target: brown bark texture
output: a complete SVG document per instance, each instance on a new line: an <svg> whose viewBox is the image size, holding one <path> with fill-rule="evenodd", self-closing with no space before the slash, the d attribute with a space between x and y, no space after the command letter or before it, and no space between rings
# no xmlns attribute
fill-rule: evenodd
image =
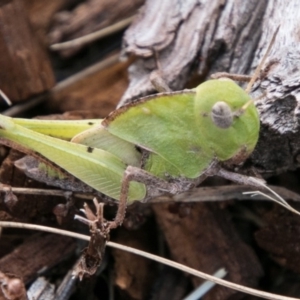
<svg viewBox="0 0 300 300"><path fill-rule="evenodd" d="M127 18L133 15L137 9L143 4L144 0L117 1L119 0L104 0L100 1L96 0L88 0L77 6L71 13L68 11L63 11L56 14L48 36L48 40L50 44L56 43L77 38L105 27L123 19ZM68 56L77 52L82 47L74 47L68 50L61 51L61 55Z"/></svg>
<svg viewBox="0 0 300 300"><path fill-rule="evenodd" d="M19 102L32 96L44 92L53 87L55 81L52 69L45 46L41 44L39 40L34 33L27 15L24 11L24 6L22 0L13 0L9 1L1 1L0 6L0 18L1 22L0 31L0 62L1 66L0 73L0 87L7 95L12 102Z"/></svg>

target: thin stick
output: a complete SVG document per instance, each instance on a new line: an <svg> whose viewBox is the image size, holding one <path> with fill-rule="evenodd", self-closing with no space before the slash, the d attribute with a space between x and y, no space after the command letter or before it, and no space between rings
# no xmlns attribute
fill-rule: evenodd
<svg viewBox="0 0 300 300"><path fill-rule="evenodd" d="M27 101L26 102L15 105L2 112L3 115L9 116L13 116L17 115L34 107L35 107L44 101L46 98L47 93L45 94L34 97Z"/></svg>
<svg viewBox="0 0 300 300"><path fill-rule="evenodd" d="M190 203L191 202L211 202L228 201L234 199L239 201L256 200L260 201L263 200L267 200L265 196L262 195L254 198L248 196L250 195L243 193L248 192L251 187L249 186L237 185L229 185L209 187L204 187L196 188L190 191L182 193L172 196L160 196L156 198L149 200L149 203L174 202ZM276 193L281 194L283 198L293 201L300 202L300 195L282 187L270 186L271 189L276 191Z"/></svg>
<svg viewBox="0 0 300 300"><path fill-rule="evenodd" d="M125 28L131 24L135 17L136 16L132 16L130 17L122 20L112 25L94 32L78 38L65 42L53 44L50 47L51 50L56 51L66 50L67 49L85 45L94 41L105 37L121 30Z"/></svg>
<svg viewBox="0 0 300 300"><path fill-rule="evenodd" d="M259 191L254 191L244 192L243 194L255 196L257 195L261 195L270 200L275 202L289 210L294 213L298 215L300 215L300 212L295 209L288 204L282 197L270 188L267 186L264 187L273 194L277 199L266 194L266 193Z"/></svg>
<svg viewBox="0 0 300 300"><path fill-rule="evenodd" d="M6 103L10 106L12 105L12 102L10 100L2 90L0 88L0 95Z"/></svg>
<svg viewBox="0 0 300 300"><path fill-rule="evenodd" d="M60 190L56 189L47 189L27 188L12 187L0 183L0 192L8 192L10 191L15 194L30 195L51 196L63 197L65 198L69 196L70 194L77 198L79 198L87 200L91 200L95 197L94 196L93 194L85 193L81 193L69 191Z"/></svg>
<svg viewBox="0 0 300 300"><path fill-rule="evenodd" d="M59 92L67 87L72 85L81 80L93 74L110 66L118 62L120 54L118 53L112 55L106 58L91 66L86 68L79 72L75 74L60 82L56 85L50 90L50 94L54 94L58 92Z"/></svg>
<svg viewBox="0 0 300 300"><path fill-rule="evenodd" d="M149 200L149 203L176 202L207 202L226 201L234 199L241 200L252 200L254 199L243 192L249 191L249 186L235 185L223 185L225 186L207 187L202 187L196 188L190 191L171 196L160 196ZM86 200L93 200L94 194L74 192L67 192L63 190L55 189L20 188L8 186L0 183L0 192L4 193L10 191L15 194L32 195L67 197L71 193L74 197ZM293 201L300 202L300 195L282 187L273 186L269 186L274 192L274 190L284 198ZM265 195L260 197L256 197L255 200L266 200Z"/></svg>
<svg viewBox="0 0 300 300"><path fill-rule="evenodd" d="M191 268L176 262L136 249L116 243L112 242L107 242L107 246L132 253L172 267L193 275L216 283L221 285L232 289L238 291L259 297L266 299L273 300L299 300L299 298L295 298L283 296L266 292L261 291L230 282L213 276ZM68 231L44 226L13 222L0 221L0 227L28 229L48 232L58 234L83 240L87 241L91 240L89 236L84 235Z"/></svg>

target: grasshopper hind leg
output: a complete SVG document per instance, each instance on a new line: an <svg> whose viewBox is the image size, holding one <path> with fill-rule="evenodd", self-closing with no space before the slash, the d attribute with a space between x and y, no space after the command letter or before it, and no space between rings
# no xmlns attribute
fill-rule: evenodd
<svg viewBox="0 0 300 300"><path fill-rule="evenodd" d="M125 217L129 187L131 181L135 181L143 183L148 187L151 186L155 186L157 189L169 191L171 193L176 193L176 186L166 181L161 179L142 169L132 166L128 166L125 171L123 176L121 188L120 199L116 215L115 220L109 223L109 228L112 229L117 227L122 224Z"/></svg>
<svg viewBox="0 0 300 300"><path fill-rule="evenodd" d="M122 224L125 217L130 182L133 181L144 183L147 187L147 198L151 198L163 195L164 194L170 194L175 195L189 190L197 186L208 177L213 176L219 176L237 183L262 188L264 181L260 179L239 174L228 171L219 167L217 162L213 161L209 167L196 179L187 179L171 182L162 179L144 170L137 167L129 166L126 169L123 176L121 188L120 199L115 219L109 222L109 228L112 229L116 228Z"/></svg>
<svg viewBox="0 0 300 300"><path fill-rule="evenodd" d="M204 181L207 177L216 175L219 170L217 161L213 160L210 164L197 178L193 179L186 178L182 177L168 181L158 177L145 170L141 169L137 167L129 166L126 169L123 176L121 188L120 199L118 208L115 219L114 221L109 222L110 229L115 228L121 225L125 217L127 201L129 189L129 185L131 181L141 182L147 186L147 194L144 200L145 202L150 199L163 195L168 194L175 195L184 192L188 191L197 186Z"/></svg>
<svg viewBox="0 0 300 300"><path fill-rule="evenodd" d="M204 173L198 178L194 180L185 179L172 182L170 182L155 176L152 174L144 170L137 167L128 166L124 173L121 188L121 192L119 204L115 219L114 221L109 222L109 228L112 229L117 227L121 225L125 217L127 202L130 181L134 181L144 183L147 187L147 196L145 200L160 196L164 194L171 194L173 195L189 190L199 184L200 180L202 182L208 176Z"/></svg>

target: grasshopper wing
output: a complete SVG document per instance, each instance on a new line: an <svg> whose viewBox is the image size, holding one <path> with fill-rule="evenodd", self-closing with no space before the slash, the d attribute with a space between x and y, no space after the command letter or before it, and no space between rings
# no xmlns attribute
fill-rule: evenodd
<svg viewBox="0 0 300 300"><path fill-rule="evenodd" d="M173 165L172 171L168 173L172 176L183 176L191 178L195 178L208 166L211 161L213 156L208 150L204 148L205 142L201 134L201 128L197 128L194 115L194 109L195 93L192 89L191 91L175 92L158 94L154 96L147 97L134 104L126 106L115 111L106 118L102 123L112 134L139 146L158 155L169 164Z"/></svg>

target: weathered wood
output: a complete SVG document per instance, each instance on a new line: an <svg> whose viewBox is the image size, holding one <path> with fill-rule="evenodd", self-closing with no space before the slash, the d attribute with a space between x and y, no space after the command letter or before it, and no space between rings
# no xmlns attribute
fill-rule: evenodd
<svg viewBox="0 0 300 300"><path fill-rule="evenodd" d="M45 270L56 264L68 255L70 255L75 249L75 245L72 239L56 235L52 235L36 235L28 239L22 244L14 249L15 250L0 259L0 268L3 273L9 273L23 279L25 283L29 283L33 278L37 277L38 273L43 269Z"/></svg>
<svg viewBox="0 0 300 300"><path fill-rule="evenodd" d="M46 49L40 44L33 32L26 14L21 0L9 0L0 2L0 20L1 24L0 29L0 87L13 102L19 102L33 95L44 92L53 86L55 82L50 62L47 56Z"/></svg>
<svg viewBox="0 0 300 300"><path fill-rule="evenodd" d="M214 63L219 72L223 70L244 73L252 56L260 35L259 21L262 17L267 1L226 1L222 0L202 1L190 0L180 4L178 1L175 5L172 1L147 1L145 6L136 20L126 32L124 39L124 55L134 54L139 57L144 57L137 61L130 69L130 75L131 83L121 102L123 104L144 95L154 92L154 89L149 79L150 72L157 67L153 58L153 51L157 54L163 77L171 88L175 90L182 89L190 77L193 69L197 67L200 74L205 75L209 66ZM151 26L154 19L156 26ZM222 54L221 60L216 59Z"/></svg>
<svg viewBox="0 0 300 300"><path fill-rule="evenodd" d="M182 4L159 0L157 1L147 1L139 16L125 34L123 51L125 56L133 54L140 58L130 68L130 84L119 105L123 105L140 97L155 92L149 79L151 73L157 67L152 54L156 52L163 77L173 90L181 90L192 75L192 71L196 69L198 74L202 77L217 71L226 71L231 73L250 74L261 59L276 29L280 25L279 32L268 59L262 71L263 78L258 83L259 89L252 95L255 97L265 92L266 96L256 104L261 114L262 129L259 143L251 158L249 166L255 166L261 173L270 174L293 169L299 166L300 141L299 136L299 56L298 38L299 26L297 19L298 7L299 3L295 0L286 2L276 0L262 1L236 1L230 0L200 1L192 0L186 1ZM152 26L154 18L156 26Z"/></svg>
<svg viewBox="0 0 300 300"><path fill-rule="evenodd" d="M171 212L168 204L153 204L153 206L157 221L163 232L170 249L173 258L177 261L193 268L212 274L221 268L225 268L228 273L227 280L248 286L257 286L258 280L262 275L262 270L258 259L252 249L243 242L238 235L230 219L226 209L220 209L217 204L207 205L198 203L191 206L185 216L180 216L180 214ZM218 286L209 292L205 299L227 299L238 292ZM202 282L202 280L193 276L192 280L195 287L199 286Z"/></svg>
<svg viewBox="0 0 300 300"><path fill-rule="evenodd" d="M46 215L51 214L55 206L65 201L64 200L48 195L41 196L37 195L32 195L29 202L27 196L23 194L16 195L11 199L6 197L6 193L1 192L0 195L0 211L6 211L10 219L32 222L32 220L42 220ZM30 179L21 171L14 166L14 161L20 158L24 155L16 151L11 151L1 163L0 174L0 182L3 184L8 184L14 186L20 186L30 188L31 186L44 188L45 185ZM4 221L4 217L0 215L0 219Z"/></svg>
<svg viewBox="0 0 300 300"><path fill-rule="evenodd" d="M135 256L134 254L114 249L113 248L112 253L115 263L115 267L114 274L115 272L114 281L115 285L119 287L122 291L128 295L129 299L141 300L147 298L150 292L154 278L157 276L157 269L155 263L142 257ZM144 226L134 231L134 235L132 232L120 229L117 235L113 239L115 242L153 253L156 249L156 243L153 243L156 237L152 227L148 225L149 226Z"/></svg>
<svg viewBox="0 0 300 300"><path fill-rule="evenodd" d="M24 5L34 31L45 45L48 44L48 39L47 35L50 26L53 20L54 14L61 10L65 10L72 5L76 4L77 0L54 0L50 1L30 0L23 0Z"/></svg>
<svg viewBox="0 0 300 300"><path fill-rule="evenodd" d="M128 85L127 72L128 62L122 62L118 63L112 61L107 63L105 62L111 59L109 58L99 63L99 69L96 65L89 68L74 76L72 80L66 80L66 82L59 84L52 92L48 107L52 111L58 111L62 112L76 110L92 111L94 118L105 117L114 109Z"/></svg>
<svg viewBox="0 0 300 300"><path fill-rule="evenodd" d="M260 247L268 252L272 259L273 259L280 265L294 271L299 274L300 270L300 262L299 251L300 243L299 239L300 225L300 221L298 216L293 215L279 207L275 207L273 210L264 216L264 221L267 225L255 232L255 237L257 242Z"/></svg>
<svg viewBox="0 0 300 300"><path fill-rule="evenodd" d="M299 2L295 1L290 1L286 2L275 0L269 0L263 23L263 33L256 54L253 66L256 66L263 54L272 35L280 24L278 35L272 49L264 68L262 71L263 77L259 82L259 87L253 95L255 97L264 93L266 96L256 103L259 110L262 127L259 142L252 156L252 160L253 164L265 172L272 173L279 173L299 167L300 139L299 140L300 126L299 120L300 92L299 59L300 59L299 36L300 24L297 22L298 14L297 15Z"/></svg>
<svg viewBox="0 0 300 300"><path fill-rule="evenodd" d="M54 22L48 36L50 44L56 43L77 38L98 30L130 16L134 15L137 9L143 4L144 0L125 0L121 1L115 0L106 0L102 1L96 0L88 0L78 5L72 12L62 11L56 14L54 18ZM82 47L78 46L67 50L60 51L61 54L65 56L69 56L77 52Z"/></svg>

